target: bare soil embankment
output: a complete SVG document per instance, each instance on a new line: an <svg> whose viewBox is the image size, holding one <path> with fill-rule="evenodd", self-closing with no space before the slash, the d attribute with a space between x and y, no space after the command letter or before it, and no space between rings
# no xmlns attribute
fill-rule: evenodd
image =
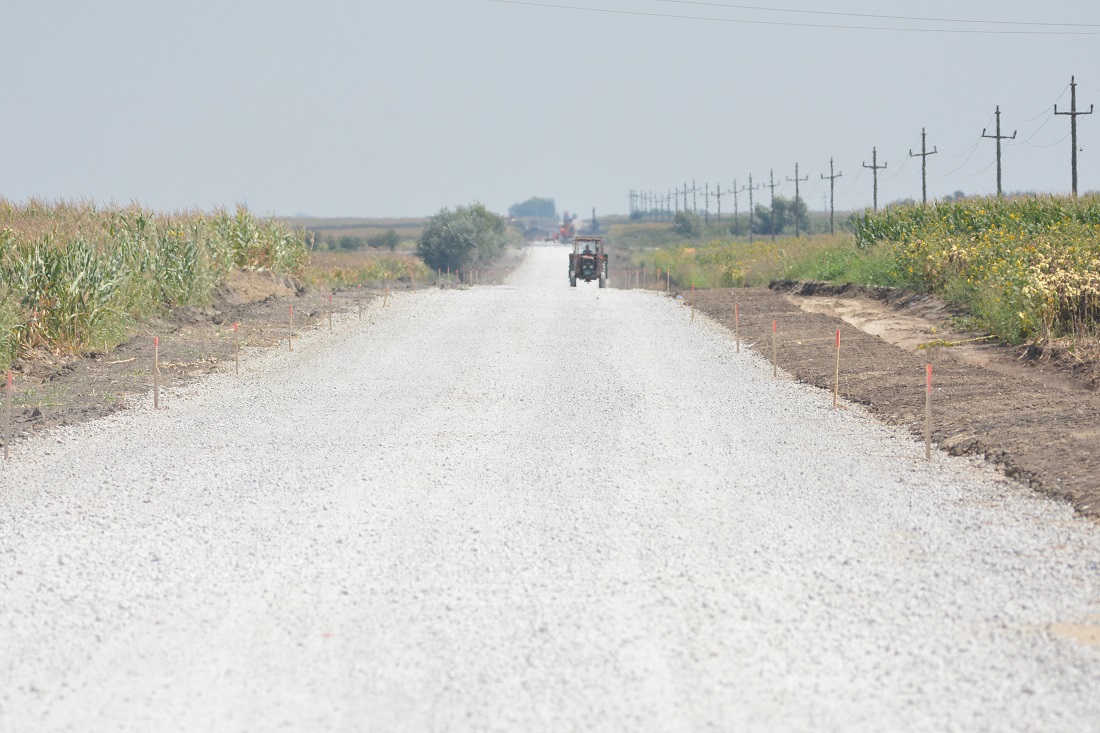
<svg viewBox="0 0 1100 733"><path fill-rule="evenodd" d="M977 364L951 348L935 347L909 351L826 313L807 312L788 294L760 288L697 291L696 308L733 331L735 303L740 306L742 343L753 343L761 354L769 355L773 318L778 324L777 354L780 367L801 381L832 391L834 380L836 330L842 333L841 398L864 405L880 418L923 436L925 364L934 364L934 442L949 454L978 454L1003 467L1006 474L1048 494L1069 501L1081 514L1100 519L1100 396L1085 389L1071 389L1056 381L1003 373ZM939 330L927 338L930 343L945 334Z"/></svg>

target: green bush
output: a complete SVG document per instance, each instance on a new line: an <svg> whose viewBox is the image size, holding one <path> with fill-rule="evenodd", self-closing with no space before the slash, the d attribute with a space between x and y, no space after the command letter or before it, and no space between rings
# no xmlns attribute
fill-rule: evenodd
<svg viewBox="0 0 1100 733"><path fill-rule="evenodd" d="M703 230L703 219L696 213L685 210L676 212L672 226L672 231L681 236L694 238L701 237Z"/></svg>
<svg viewBox="0 0 1100 733"><path fill-rule="evenodd" d="M482 204L476 203L465 207L460 206L453 211L445 208L429 219L420 236L417 245L417 254L430 269L460 271L477 264L488 264L502 253L508 241L508 232L504 219L488 211Z"/></svg>

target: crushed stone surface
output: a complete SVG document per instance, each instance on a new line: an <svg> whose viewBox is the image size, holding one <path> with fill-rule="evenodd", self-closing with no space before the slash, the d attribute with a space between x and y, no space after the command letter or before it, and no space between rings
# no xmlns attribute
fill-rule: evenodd
<svg viewBox="0 0 1100 733"><path fill-rule="evenodd" d="M773 377L765 355L736 351L729 332L656 293L567 286L564 248L534 248L507 286L410 293L305 336L292 352L257 350L244 358L241 377L219 375L168 394L159 413L144 399L124 412L23 443L11 462L0 466L0 731L423 731L427 730L1100 731L1100 649L1056 631L1100 623L1100 528L969 458L923 457L923 445L854 409L834 411L827 392Z"/></svg>

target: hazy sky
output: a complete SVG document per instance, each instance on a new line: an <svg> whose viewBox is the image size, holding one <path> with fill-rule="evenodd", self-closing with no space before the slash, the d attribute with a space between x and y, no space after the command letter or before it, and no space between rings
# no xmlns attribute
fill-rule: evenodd
<svg viewBox="0 0 1100 733"><path fill-rule="evenodd" d="M413 217L477 199L498 212L531 195L554 197L560 209L625 213L630 188L666 191L693 179L728 189L753 181L793 177L795 162L810 179L801 190L812 208L821 208L830 155L837 160L837 208L871 204L871 146L889 166L880 176L880 201L920 195L919 161L906 155L919 148L921 126L941 153L929 159L929 195L995 191L994 142L979 137L1001 104L1005 134L1020 133L1004 150L1005 189L1069 190L1069 118L1048 116L1054 102L1069 107L1068 81L1077 74L1079 106L1100 102L1100 3L1006 0L899 2L754 0L771 8L1079 25L1075 27L940 23L773 12L658 0L545 0L551 4L662 14L775 22L1014 31L1088 31L1099 35L983 35L783 26L566 10L479 0L52 1L7 1L3 8L0 194L18 201L31 196L142 203L162 210L246 203L257 213ZM1100 190L1100 115L1080 118L1080 188ZM793 183L777 191L793 196Z"/></svg>

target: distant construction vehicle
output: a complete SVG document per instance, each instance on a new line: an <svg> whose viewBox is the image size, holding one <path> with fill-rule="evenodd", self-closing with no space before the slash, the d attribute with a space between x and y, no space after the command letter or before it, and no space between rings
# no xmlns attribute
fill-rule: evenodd
<svg viewBox="0 0 1100 733"><path fill-rule="evenodd" d="M571 214L567 211L565 211L562 218L562 222L558 231L554 236L554 240L565 244L569 244L576 234L576 230L575 221L577 217L575 214Z"/></svg>

